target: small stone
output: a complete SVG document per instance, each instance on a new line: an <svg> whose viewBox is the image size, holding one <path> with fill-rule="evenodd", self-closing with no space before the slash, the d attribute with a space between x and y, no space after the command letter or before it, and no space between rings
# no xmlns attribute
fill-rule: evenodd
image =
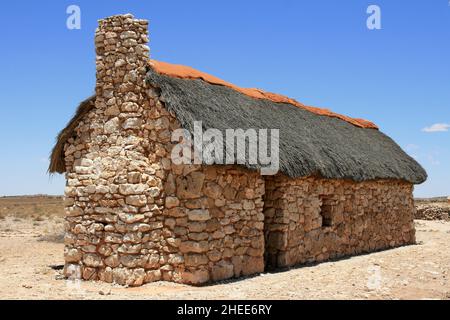
<svg viewBox="0 0 450 320"><path fill-rule="evenodd" d="M207 240L209 238L209 234L207 233L190 233L188 237L189 237L190 240L198 241Z"/></svg>
<svg viewBox="0 0 450 320"><path fill-rule="evenodd" d="M120 285L138 286L143 284L146 277L146 273L144 269L140 268L136 269L120 268L115 268L113 271L113 278L114 282Z"/></svg>
<svg viewBox="0 0 450 320"><path fill-rule="evenodd" d="M120 261L122 265L127 267L130 268L134 268L144 266L145 262L145 258L139 256L129 255L125 255L120 257Z"/></svg>
<svg viewBox="0 0 450 320"><path fill-rule="evenodd" d="M108 257L104 261L106 265L112 268L118 267L120 263L118 255L112 255Z"/></svg>
<svg viewBox="0 0 450 320"><path fill-rule="evenodd" d="M205 283L209 281L209 272L206 270L197 270L192 272L186 271L182 272L181 277L181 279L185 282L189 284L193 284L195 285Z"/></svg>
<svg viewBox="0 0 450 320"><path fill-rule="evenodd" d="M206 223L204 222L191 222L188 224L188 228L190 232L203 232L206 228Z"/></svg>
<svg viewBox="0 0 450 320"><path fill-rule="evenodd" d="M89 159L85 158L83 158L82 160L81 158L80 165L80 166L85 167L91 167L93 165L93 161Z"/></svg>
<svg viewBox="0 0 450 320"><path fill-rule="evenodd" d="M152 231L153 230L159 229L163 228L164 225L162 221L157 221L155 222L150 222L149 225Z"/></svg>
<svg viewBox="0 0 450 320"><path fill-rule="evenodd" d="M122 46L129 47L136 47L137 45L137 41L134 39L129 38L125 40L124 40L122 44L124 45Z"/></svg>
<svg viewBox="0 0 450 320"><path fill-rule="evenodd" d="M168 245L172 247L177 248L180 246L181 240L182 239L174 238L170 237L172 238L167 238L166 240Z"/></svg>
<svg viewBox="0 0 450 320"><path fill-rule="evenodd" d="M212 219L208 210L196 209L198 210L189 210L188 212L188 216L189 220L194 221L206 221L210 219Z"/></svg>
<svg viewBox="0 0 450 320"><path fill-rule="evenodd" d="M177 207L180 203L179 199L175 197L167 197L165 203L166 208L170 209L171 208Z"/></svg>
<svg viewBox="0 0 450 320"><path fill-rule="evenodd" d="M156 130L163 130L169 128L170 123L167 117L163 117L156 119L154 125Z"/></svg>
<svg viewBox="0 0 450 320"><path fill-rule="evenodd" d="M254 189L247 188L245 191L245 197L248 199L252 199L256 196L255 195Z"/></svg>
<svg viewBox="0 0 450 320"><path fill-rule="evenodd" d="M166 218L164 224L166 226L170 229L174 229L174 228L176 225L176 220L172 218Z"/></svg>
<svg viewBox="0 0 450 320"><path fill-rule="evenodd" d="M132 172L127 174L127 179L128 183L133 184L139 184L141 181L141 173L137 172Z"/></svg>
<svg viewBox="0 0 450 320"><path fill-rule="evenodd" d="M114 66L117 68L119 68L125 65L126 65L126 61L122 59L120 59L116 61Z"/></svg>
<svg viewBox="0 0 450 320"><path fill-rule="evenodd" d="M145 265L145 269L155 269L159 267L160 256L157 254L152 254L147 257Z"/></svg>
<svg viewBox="0 0 450 320"><path fill-rule="evenodd" d="M144 184L123 184L119 186L119 193L121 193L123 195L135 195L144 193L144 192L147 188L148 187Z"/></svg>
<svg viewBox="0 0 450 320"><path fill-rule="evenodd" d="M97 273L95 268L88 267L84 267L83 270L82 278L85 280L96 280L97 278Z"/></svg>
<svg viewBox="0 0 450 320"><path fill-rule="evenodd" d="M110 39L118 37L117 36L117 34L113 32L107 32L105 35L106 39Z"/></svg>
<svg viewBox="0 0 450 320"><path fill-rule="evenodd" d="M177 193L178 198L183 199L193 199L198 198L202 196L202 189L205 176L202 172L193 172L185 177L181 176L177 177L176 181Z"/></svg>
<svg viewBox="0 0 450 320"><path fill-rule="evenodd" d="M137 39L137 36L136 32L132 31L125 31L120 34L120 38L122 39L126 39L130 38Z"/></svg>
<svg viewBox="0 0 450 320"><path fill-rule="evenodd" d="M110 192L110 188L107 186L103 185L99 185L95 187L95 193L100 194L106 194Z"/></svg>
<svg viewBox="0 0 450 320"><path fill-rule="evenodd" d="M221 262L220 264L214 265L211 271L212 280L214 281L218 281L231 278L234 276L234 268L233 264L224 262Z"/></svg>
<svg viewBox="0 0 450 320"><path fill-rule="evenodd" d="M169 258L168 263L172 265L179 265L183 263L184 263L184 259L183 255L179 254L172 254L168 256L170 257Z"/></svg>
<svg viewBox="0 0 450 320"><path fill-rule="evenodd" d="M118 215L120 220L128 224L132 224L134 223L143 221L146 218L144 214L135 214L123 213L119 213L119 215Z"/></svg>
<svg viewBox="0 0 450 320"><path fill-rule="evenodd" d="M222 189L218 184L214 183L207 183L205 189L204 187L204 191L205 195L211 198L215 199L219 198L222 192Z"/></svg>
<svg viewBox="0 0 450 320"><path fill-rule="evenodd" d="M130 118L126 120L122 126L123 128L127 130L128 129L139 129L142 123L142 120L138 118Z"/></svg>
<svg viewBox="0 0 450 320"><path fill-rule="evenodd" d="M255 203L253 201L245 200L243 202L243 208L246 210L251 210L255 209Z"/></svg>
<svg viewBox="0 0 450 320"><path fill-rule="evenodd" d="M103 266L103 264L102 260L98 255L92 254L85 254L83 258L83 263L87 266L95 268Z"/></svg>
<svg viewBox="0 0 450 320"><path fill-rule="evenodd" d="M184 217L186 214L186 212L184 208L180 207L175 207L165 211L167 215L173 217L177 218Z"/></svg>
<svg viewBox="0 0 450 320"><path fill-rule="evenodd" d="M250 275L263 272L264 270L264 261L263 257L246 257L243 259L242 268L242 273L245 277L245 275Z"/></svg>
<svg viewBox="0 0 450 320"><path fill-rule="evenodd" d="M146 199L145 195L131 195L126 197L126 201L125 201L127 204L139 207L142 207L146 205L147 203L147 197Z"/></svg>
<svg viewBox="0 0 450 320"><path fill-rule="evenodd" d="M100 247L98 251L101 255L106 256L107 256L111 255L112 251L111 247L107 245L104 245L100 246Z"/></svg>
<svg viewBox="0 0 450 320"><path fill-rule="evenodd" d="M76 224L73 229L74 230L72 230L74 234L78 235L79 234L86 234L87 232L87 230L85 226L81 224Z"/></svg>
<svg viewBox="0 0 450 320"><path fill-rule="evenodd" d="M65 260L68 264L69 263L79 262L80 261L82 257L82 253L78 250L74 248L70 249L66 249L65 252L65 256L64 254Z"/></svg>
<svg viewBox="0 0 450 320"><path fill-rule="evenodd" d="M105 110L105 115L108 116L117 116L121 113L120 112L119 108L115 105L114 105L110 107Z"/></svg>
<svg viewBox="0 0 450 320"><path fill-rule="evenodd" d="M209 246L207 241L196 242L192 241L185 241L180 244L179 248L182 253L187 253L191 252L196 253L202 253L207 251L209 247Z"/></svg>
<svg viewBox="0 0 450 320"><path fill-rule="evenodd" d="M150 187L152 188L148 188L150 189L148 190L151 197L155 198L159 196L161 191L160 188L156 187Z"/></svg>
<svg viewBox="0 0 450 320"><path fill-rule="evenodd" d="M208 257L203 254L199 254L191 253L186 255L185 264L186 266L190 266L195 267L201 265L205 265L209 262Z"/></svg>
<svg viewBox="0 0 450 320"><path fill-rule="evenodd" d="M213 262L219 261L222 257L222 256L221 252L217 250L212 250L214 251L209 251L207 254L208 258Z"/></svg>
<svg viewBox="0 0 450 320"><path fill-rule="evenodd" d="M213 239L221 239L225 237L225 233L223 231L219 230L218 230L214 232L212 236Z"/></svg>
<svg viewBox="0 0 450 320"><path fill-rule="evenodd" d="M84 214L84 210L76 206L74 206L72 207L66 208L65 214L70 217L80 216Z"/></svg>
<svg viewBox="0 0 450 320"><path fill-rule="evenodd" d="M112 119L105 123L104 128L104 132L108 134L109 134L113 133L118 132L119 128L119 119L116 117Z"/></svg>
<svg viewBox="0 0 450 320"><path fill-rule="evenodd" d="M151 230L153 228L148 224L146 224L142 223L138 225L138 231L141 232L146 232Z"/></svg>
<svg viewBox="0 0 450 320"><path fill-rule="evenodd" d="M111 289L107 289L109 290L99 290L99 294L102 295L111 295Z"/></svg>
<svg viewBox="0 0 450 320"><path fill-rule="evenodd" d="M111 106L116 105L116 101L117 101L115 97L112 98L107 100L106 104L107 106Z"/></svg>
<svg viewBox="0 0 450 320"><path fill-rule="evenodd" d="M151 270L146 272L145 283L148 283L157 281L161 280L161 271L159 270Z"/></svg>
<svg viewBox="0 0 450 320"><path fill-rule="evenodd" d="M139 106L136 103L132 102L126 102L122 104L121 109L124 112L137 112L139 110Z"/></svg>

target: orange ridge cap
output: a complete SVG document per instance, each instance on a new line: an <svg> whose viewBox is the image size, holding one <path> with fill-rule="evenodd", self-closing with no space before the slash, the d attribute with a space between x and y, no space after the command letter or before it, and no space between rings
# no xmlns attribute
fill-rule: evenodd
<svg viewBox="0 0 450 320"><path fill-rule="evenodd" d="M362 128L379 129L373 122L363 119L353 118L336 113L328 109L304 105L296 100L283 95L268 92L255 88L242 88L212 75L208 74L187 66L167 63L151 59L150 61L150 65L156 72L172 77L186 79L200 79L211 84L226 86L250 97L258 99L264 99L279 103L285 103L290 104L313 113L319 115L337 118Z"/></svg>

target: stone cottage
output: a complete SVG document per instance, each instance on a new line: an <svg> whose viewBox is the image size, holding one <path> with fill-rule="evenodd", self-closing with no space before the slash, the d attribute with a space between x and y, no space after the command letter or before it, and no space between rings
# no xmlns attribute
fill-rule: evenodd
<svg viewBox="0 0 450 320"><path fill-rule="evenodd" d="M128 14L101 19L95 36L97 81L94 95L81 103L74 117L59 135L51 156L50 173L65 173L67 180L65 191L66 222L65 251L65 276L137 286L159 280L198 284L260 273L268 269L326 260L415 243L415 232L413 222L413 186L426 180L426 172L394 142L369 121L347 117L322 109L307 106L289 98L255 89L240 88L210 75L187 67L149 60L147 22ZM182 127L192 133L194 121L202 121L202 127L223 130L230 128L279 128L279 174L262 176L258 166L247 164L174 164L170 155L175 144L171 138L173 131Z"/></svg>

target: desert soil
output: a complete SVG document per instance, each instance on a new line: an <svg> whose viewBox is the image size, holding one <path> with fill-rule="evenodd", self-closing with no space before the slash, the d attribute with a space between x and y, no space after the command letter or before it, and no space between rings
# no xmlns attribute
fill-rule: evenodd
<svg viewBox="0 0 450 320"><path fill-rule="evenodd" d="M209 299L450 299L450 222L416 220L417 238L417 245L403 247L310 266L303 266L274 273L265 273L257 276L201 287L194 287L164 282L153 283L137 288L128 288L96 282L69 281L62 278L60 268L63 264L63 224L62 211L57 209L57 203L61 199L46 198L30 200L27 208L20 199L21 205L10 199L6 203L0 199L0 299L200 299L204 300Z"/></svg>

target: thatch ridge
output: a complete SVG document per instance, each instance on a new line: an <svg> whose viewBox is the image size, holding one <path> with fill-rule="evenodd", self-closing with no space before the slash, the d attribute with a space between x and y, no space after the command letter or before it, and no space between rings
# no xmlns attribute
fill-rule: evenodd
<svg viewBox="0 0 450 320"><path fill-rule="evenodd" d="M373 122L363 119L353 118L339 114L327 109L305 105L293 99L283 95L269 92L255 88L246 88L240 87L209 74L187 66L168 63L151 59L148 66L158 73L171 77L186 79L199 79L211 84L226 86L252 98L269 100L273 102L290 104L302 109L307 110L315 114L338 118L359 127L378 129L378 128Z"/></svg>
<svg viewBox="0 0 450 320"><path fill-rule="evenodd" d="M419 184L425 181L427 177L425 170L411 157L407 154L390 138L378 130L358 127L340 119L318 115L285 103L276 103L268 100L254 99L225 86L211 84L199 79L183 79L166 76L150 69L147 76L147 81L161 90L161 98L169 110L174 112L182 127L193 133L193 121L202 121L204 129L213 128L223 131L228 128L255 129L280 129L280 171L291 177L318 175L325 178L348 179L359 181L382 179L397 179ZM255 168L255 165L245 164L250 168Z"/></svg>
<svg viewBox="0 0 450 320"><path fill-rule="evenodd" d="M56 139L56 143L52 150L50 157L50 162L48 170L49 173L58 173L63 174L66 170L65 166L64 153L64 146L68 139L72 137L77 126L84 116L88 113L94 108L95 104L95 94L80 103L74 115L64 129L60 131Z"/></svg>

